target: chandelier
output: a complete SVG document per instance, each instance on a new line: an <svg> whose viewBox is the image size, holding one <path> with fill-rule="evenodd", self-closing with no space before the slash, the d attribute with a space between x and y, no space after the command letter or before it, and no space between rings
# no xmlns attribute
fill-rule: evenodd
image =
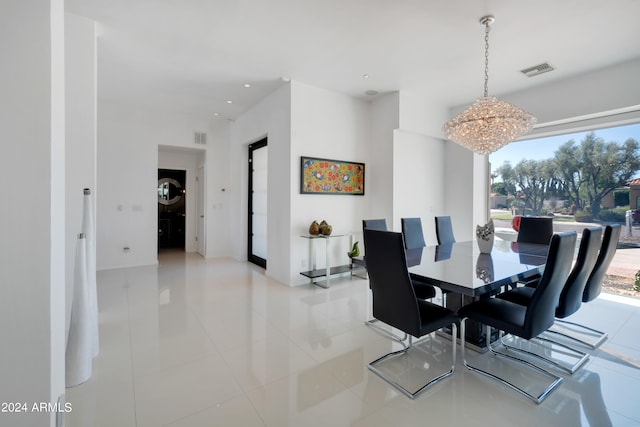
<svg viewBox="0 0 640 427"><path fill-rule="evenodd" d="M476 100L473 104L444 124L443 129L446 138L476 153L486 155L497 150L530 131L536 122L536 118L525 111L509 103L492 96L488 96L488 66L489 32L490 25L495 21L493 16L489 15L481 18L480 23L485 26L485 60L484 83L484 96Z"/></svg>

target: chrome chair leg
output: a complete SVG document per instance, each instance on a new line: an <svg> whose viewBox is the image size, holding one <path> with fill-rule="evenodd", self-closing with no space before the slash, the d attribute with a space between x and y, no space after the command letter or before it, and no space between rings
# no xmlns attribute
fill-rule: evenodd
<svg viewBox="0 0 640 427"><path fill-rule="evenodd" d="M380 321L374 318L369 320L365 321L365 325L369 326L375 331L392 340L399 343L404 346L404 341L408 338L408 334L404 333L404 336L402 337L378 325Z"/></svg>
<svg viewBox="0 0 640 427"><path fill-rule="evenodd" d="M407 353L412 347L412 338L409 334L408 338L409 342L403 349L386 354L368 364L368 369L370 370L386 382L394 387L410 399L414 399L431 386L454 373L456 361L456 340L452 339L452 364L450 370L447 371L435 377L415 391L408 390L393 378L387 375L375 366L379 363L395 356ZM457 327L455 323L451 324L453 336L456 336L457 331Z"/></svg>
<svg viewBox="0 0 640 427"><path fill-rule="evenodd" d="M600 346L608 337L607 333L576 323L560 319L555 319L555 323L570 325L581 329L585 331L584 335L590 335L595 337L596 339L595 343L592 343L562 332L551 329L550 328L547 332L554 334L559 335L566 338L585 346L590 349L594 350Z"/></svg>
<svg viewBox="0 0 640 427"><path fill-rule="evenodd" d="M515 391L523 395L537 404L539 404L554 390L561 384L563 378L553 374L528 361L503 353L495 352L490 340L491 332L491 327L487 325L486 336L486 344L488 349L492 354L513 360L522 364L532 369L553 380L542 393L537 396L529 393L525 390L520 388L506 380L492 373L471 365L466 361L465 346L465 339L460 339L461 344L463 363L466 368L470 370L489 377L505 385ZM465 323L467 319L465 318L461 320L461 337L465 337Z"/></svg>
<svg viewBox="0 0 640 427"><path fill-rule="evenodd" d="M559 347L562 348L565 354L577 360L573 365L567 366L552 358L544 356L534 351L530 351L510 344L501 339L500 342L504 347L512 351L520 352L537 358L567 373L572 374L576 372L589 359L589 355L559 342L540 336L532 339L550 343ZM504 355L503 353L494 350L496 353Z"/></svg>

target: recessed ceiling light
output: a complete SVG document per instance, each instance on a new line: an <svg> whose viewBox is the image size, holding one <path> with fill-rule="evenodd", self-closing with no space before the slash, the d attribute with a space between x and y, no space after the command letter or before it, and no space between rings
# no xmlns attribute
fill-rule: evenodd
<svg viewBox="0 0 640 427"><path fill-rule="evenodd" d="M214 112L213 115L217 117L218 116L220 116L220 113L216 112Z"/></svg>
<svg viewBox="0 0 640 427"><path fill-rule="evenodd" d="M231 100L227 100L226 102L227 104L231 104L234 102Z"/></svg>
<svg viewBox="0 0 640 427"><path fill-rule="evenodd" d="M364 79L368 79L370 77L369 74L365 74L362 76Z"/></svg>
<svg viewBox="0 0 640 427"><path fill-rule="evenodd" d="M251 84L247 83L245 83L244 86L246 88L250 88L251 86Z"/></svg>

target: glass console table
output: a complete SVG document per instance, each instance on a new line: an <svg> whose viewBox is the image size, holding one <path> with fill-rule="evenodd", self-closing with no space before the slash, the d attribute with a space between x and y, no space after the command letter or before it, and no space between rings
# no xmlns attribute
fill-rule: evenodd
<svg viewBox="0 0 640 427"><path fill-rule="evenodd" d="M356 269L363 268L350 262L350 263L333 266L331 264L331 241L336 239L349 238L349 249L353 244L353 233L345 233L343 234L321 235L302 235L301 237L309 240L309 259L311 270L301 272L300 274L310 279L312 284L325 288L329 288L332 275L345 273L349 273ZM316 244L319 240L325 242L325 268L317 269L316 254ZM318 281L318 279L324 278L324 282Z"/></svg>

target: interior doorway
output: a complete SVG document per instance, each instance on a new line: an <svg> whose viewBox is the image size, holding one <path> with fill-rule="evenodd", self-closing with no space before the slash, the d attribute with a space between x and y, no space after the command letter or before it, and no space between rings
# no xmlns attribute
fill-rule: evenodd
<svg viewBox="0 0 640 427"><path fill-rule="evenodd" d="M158 248L166 248L185 249L186 221L186 170L158 169Z"/></svg>
<svg viewBox="0 0 640 427"><path fill-rule="evenodd" d="M265 268L267 263L267 179L268 154L267 137L257 142L249 145L248 154L248 248L248 260L253 263Z"/></svg>

